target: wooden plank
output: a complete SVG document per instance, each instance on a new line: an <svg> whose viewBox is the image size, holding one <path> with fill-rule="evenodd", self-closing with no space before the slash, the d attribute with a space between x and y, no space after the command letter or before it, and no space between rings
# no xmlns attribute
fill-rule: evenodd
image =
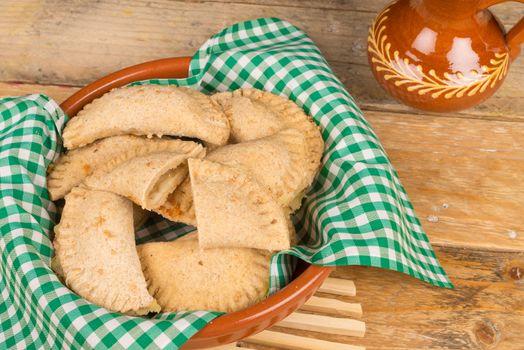
<svg viewBox="0 0 524 350"><path fill-rule="evenodd" d="M358 317L362 316L362 309L360 304L356 303L351 303L332 298L328 298L313 296L300 308L301 310L315 312L334 314L342 316L349 316Z"/></svg>
<svg viewBox="0 0 524 350"><path fill-rule="evenodd" d="M477 247L490 249L524 250L524 173L524 128L521 123L478 120L368 111L366 114L396 169L433 244L442 245Z"/></svg>
<svg viewBox="0 0 524 350"><path fill-rule="evenodd" d="M223 28L236 22L264 16L275 16L292 21L316 38L323 52L333 61L354 62L357 56L361 65L366 62L364 51L367 29L373 17L373 13L364 12L353 21L348 21L348 14L332 10L296 8L293 12L284 6L277 6L231 3L226 6L220 3L159 0L148 2L133 0L90 2L71 2L32 0L21 2L14 0L7 0L0 3L0 45L5 61L0 71L0 80L24 80L36 78L39 83L83 84L101 75L122 67L155 58L182 55L190 55L209 37ZM61 56L68 59L56 59L58 46ZM341 41L352 44L340 45Z"/></svg>
<svg viewBox="0 0 524 350"><path fill-rule="evenodd" d="M286 318L278 323L278 326L306 331L311 331L323 333L362 337L365 333L365 324L364 322L347 318L341 318L312 314L307 314L298 312L294 312Z"/></svg>
<svg viewBox="0 0 524 350"><path fill-rule="evenodd" d="M364 347L326 341L303 336L298 336L280 332L268 331L264 331L248 338L241 343L254 343L274 347L279 349L300 350L364 350Z"/></svg>
<svg viewBox="0 0 524 350"><path fill-rule="evenodd" d="M34 0L21 2L13 0L0 2L0 49L3 53L0 68L0 81L24 81L43 84L82 85L117 69L151 59L173 56L190 55L212 34L232 23L262 16L274 16L286 19L304 29L317 43L331 64L357 100L364 102L391 101L374 80L367 66L366 51L366 40L368 28L375 14L385 4L387 0L366 2L353 0L346 3L335 1L321 8L311 2L298 6L289 1L279 4L275 1L260 4L231 2L192 2L161 0L145 2L134 0L87 2L71 2ZM521 115L524 108L520 83L524 77L524 60L521 56L513 63L506 81L495 97L473 110L483 114L493 114L498 118L503 118L505 114ZM513 4L499 5L505 22L509 25L515 22L522 14Z"/></svg>
<svg viewBox="0 0 524 350"><path fill-rule="evenodd" d="M261 5L282 6L297 8L330 9L341 11L349 11L368 12L375 13L392 2L389 0L369 0L365 1L359 0L327 0L323 1L313 0L303 0L299 1L293 0L207 0L211 2L220 2L229 5L233 3ZM521 12L519 9L524 9L521 4L519 8L519 4L511 4L503 3L491 7L490 9L501 21L508 29L521 18Z"/></svg>
<svg viewBox="0 0 524 350"><path fill-rule="evenodd" d="M318 290L319 292L335 294L343 296L356 296L356 290L354 282L350 280L340 279L328 277L324 282Z"/></svg>
<svg viewBox="0 0 524 350"><path fill-rule="evenodd" d="M10 83L0 82L0 97L11 96L17 96L36 93L42 93L47 95L52 98L59 103L61 102L71 95L79 89L78 87L65 86L49 85L32 84L24 83Z"/></svg>
<svg viewBox="0 0 524 350"><path fill-rule="evenodd" d="M455 248L437 247L435 252L455 285L455 289L444 289L435 287L401 273L375 268L352 266L339 268L331 275L358 281L358 295L353 301L361 303L364 311L363 319L366 323L366 335L362 338L356 338L321 336L321 339L349 343L379 350L408 349L522 349L522 330L524 326L524 279L520 271L524 271L524 253L497 252Z"/></svg>
<svg viewBox="0 0 524 350"><path fill-rule="evenodd" d="M313 0L303 0L299 1L293 0L285 0L281 1L275 0L209 0L209 2L217 2L225 4L223 5L240 4L260 5L273 6L282 6L294 8L333 9L331 10L346 11L353 11L357 10L361 12L375 12L389 3L389 0L370 0L366 1L358 0L327 0L323 1Z"/></svg>

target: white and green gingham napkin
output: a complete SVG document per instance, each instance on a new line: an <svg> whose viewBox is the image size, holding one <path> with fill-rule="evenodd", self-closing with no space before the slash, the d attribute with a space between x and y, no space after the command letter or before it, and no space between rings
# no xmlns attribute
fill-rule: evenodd
<svg viewBox="0 0 524 350"><path fill-rule="evenodd" d="M282 288L289 279L296 257L318 265L366 265L387 268L403 272L438 286L452 287L438 262L398 178L377 138L341 82L335 76L311 39L300 30L287 22L277 19L259 19L233 25L209 39L194 56L190 66L189 78L177 80L164 79L139 82L135 84L172 84L189 86L207 93L253 87L289 97L307 111L321 127L325 145L322 168L301 209L296 216L295 225L302 239L299 246L275 255L272 260L270 294ZM38 349L45 348L120 348L124 349L167 348L176 349L211 320L221 314L202 311L159 315L151 319L125 316L107 311L80 298L62 285L49 267L53 249L49 236L56 219L56 209L48 197L45 176L47 167L61 152L61 131L67 119L56 103L42 94L0 99L0 250L0 348ZM159 217L153 217L137 234L137 243L154 240L171 240L193 228L169 222Z"/></svg>

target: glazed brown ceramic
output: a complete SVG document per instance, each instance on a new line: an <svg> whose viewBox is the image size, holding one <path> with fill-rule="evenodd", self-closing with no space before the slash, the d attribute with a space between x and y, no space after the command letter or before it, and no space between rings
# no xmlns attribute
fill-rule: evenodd
<svg viewBox="0 0 524 350"><path fill-rule="evenodd" d="M192 337L182 348L187 349L200 349L222 345L237 341L250 335L260 332L286 317L302 305L313 295L334 268L311 265L299 262L293 281L282 290L263 301L249 308L236 312L227 314L217 318ZM74 94L62 103L61 107L68 116L72 118L86 104L99 97L113 88L122 86L134 81L155 78L182 78L187 77L190 59L189 57L182 57L159 60L136 65L111 74L86 86Z"/></svg>
<svg viewBox="0 0 524 350"><path fill-rule="evenodd" d="M368 39L368 57L371 68L376 79L391 95L408 105L430 111L449 111L467 108L478 104L493 94L502 83L506 75L510 64L520 51L520 45L524 39L524 18L506 34L501 24L487 8L505 0L399 0L386 7L376 18L371 27Z"/></svg>

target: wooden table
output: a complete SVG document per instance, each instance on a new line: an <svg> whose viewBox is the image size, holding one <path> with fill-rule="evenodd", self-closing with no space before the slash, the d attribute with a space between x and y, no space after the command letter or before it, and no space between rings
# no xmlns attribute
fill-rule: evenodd
<svg viewBox="0 0 524 350"><path fill-rule="evenodd" d="M458 113L436 114L416 111L395 102L386 95L371 76L366 57L366 39L368 28L377 11L387 4L386 0L353 0L297 1L287 0L145 1L127 0L27 1L3 0L0 4L0 96L42 92L60 101L85 84L114 70L151 59L192 54L210 35L235 22L263 16L274 16L286 19L304 29L316 42L335 71L358 102L380 138L401 178L443 265L456 285L454 290L439 289L402 274L374 268L352 267L337 269L335 276L354 279L359 294L353 301L362 303L368 333L363 339L310 333L303 335L365 346L370 349L524 349L524 57L515 60L503 86L490 100L472 109ZM513 3L495 6L495 11L506 25L513 25L524 13L524 7Z"/></svg>

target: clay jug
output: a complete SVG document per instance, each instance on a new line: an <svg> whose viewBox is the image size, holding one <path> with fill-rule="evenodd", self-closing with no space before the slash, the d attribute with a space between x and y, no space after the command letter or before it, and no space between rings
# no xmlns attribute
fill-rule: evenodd
<svg viewBox="0 0 524 350"><path fill-rule="evenodd" d="M508 72L508 67L520 51L520 45L524 38L524 17L506 35L503 27L497 19L487 8L505 0L400 0L391 4L378 15L372 24L368 39L368 59L375 78L393 96L406 104L420 109L439 112L463 109L478 104L490 96L499 88Z"/></svg>

